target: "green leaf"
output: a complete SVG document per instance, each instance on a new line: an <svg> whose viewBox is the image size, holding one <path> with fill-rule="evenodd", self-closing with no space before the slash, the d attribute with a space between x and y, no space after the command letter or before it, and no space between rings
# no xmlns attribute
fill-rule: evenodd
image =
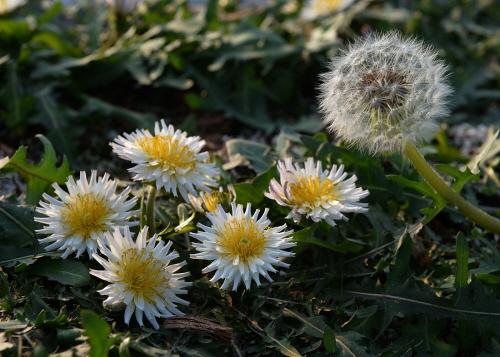
<svg viewBox="0 0 500 357"><path fill-rule="evenodd" d="M20 263L24 263L28 265L33 263L37 253L34 248L26 248L20 247L13 245L5 245L1 244L0 247L0 266L10 267L14 266Z"/></svg>
<svg viewBox="0 0 500 357"><path fill-rule="evenodd" d="M214 72L223 69L227 61L233 60L246 61L258 59L263 59L267 60L272 59L276 60L277 59L288 56L300 50L298 47L287 44L279 44L276 46L270 46L263 48L237 48L233 50L224 52L223 55L216 59L213 63L208 66L209 70Z"/></svg>
<svg viewBox="0 0 500 357"><path fill-rule="evenodd" d="M294 346L292 346L290 342L286 339L282 339L278 341L278 340L274 339L273 343L274 342L276 343L276 347L280 352L283 355L287 357L302 357L302 356L297 350Z"/></svg>
<svg viewBox="0 0 500 357"><path fill-rule="evenodd" d="M452 146L449 142L446 132L443 130L436 135L436 139L438 143L437 147L440 159L442 160L451 161L465 162L466 160L465 158L458 149Z"/></svg>
<svg viewBox="0 0 500 357"><path fill-rule="evenodd" d="M4 49L24 43L28 41L32 33L31 27L28 21L18 21L10 19L0 19L0 46Z"/></svg>
<svg viewBox="0 0 500 357"><path fill-rule="evenodd" d="M18 76L18 67L16 62L12 60L7 62L6 69L7 79L4 87L0 92L0 99L6 110L1 112L3 119L8 127L19 127L26 122L26 120L33 106L33 99L31 96L23 95L23 86Z"/></svg>
<svg viewBox="0 0 500 357"><path fill-rule="evenodd" d="M8 244L21 247L32 244L36 241L34 229L35 229L34 214L34 209L21 206L17 206L7 202L0 202L0 243L4 244Z"/></svg>
<svg viewBox="0 0 500 357"><path fill-rule="evenodd" d="M455 178L455 182L451 186L456 192L460 193L464 186L469 182L475 181L480 178L476 175L475 175L468 169L461 171L454 167L450 165L446 164L436 164L435 167L441 172ZM447 206L447 202L439 194L435 194L437 197L430 197L435 201L435 205L432 207L427 207L421 210L427 217L424 224L429 222L435 217ZM418 190L417 187L412 187Z"/></svg>
<svg viewBox="0 0 500 357"><path fill-rule="evenodd" d="M483 287L479 282L475 281L471 282L468 286L462 289L459 301L437 297L434 290L420 282L412 281L403 285L391 287L391 290L381 290L374 287L373 290L368 290L366 284L362 287L355 284L346 287L342 292L342 294L369 300L375 300L382 308L395 310L400 314L406 314L410 315L421 314L426 314L434 319L439 315L454 319L463 319L489 322L498 326L500 321L500 308L499 300Z"/></svg>
<svg viewBox="0 0 500 357"><path fill-rule="evenodd" d="M62 13L64 9L64 7L63 3L59 2L55 2L54 4L47 8L45 12L38 17L37 20L38 24L44 24L49 22L55 19L58 15Z"/></svg>
<svg viewBox="0 0 500 357"><path fill-rule="evenodd" d="M485 283L495 285L500 284L500 277L499 275L489 274L476 274L475 277L479 280Z"/></svg>
<svg viewBox="0 0 500 357"><path fill-rule="evenodd" d="M462 171L453 166L445 164L436 164L435 166L437 170L450 176L456 179L452 186L452 187L456 192L460 192L467 183L479 180L479 176L472 173L469 168L466 168L465 171Z"/></svg>
<svg viewBox="0 0 500 357"><path fill-rule="evenodd" d="M301 230L294 232L293 236L295 241L300 244L310 244L336 252L344 254L350 252L357 252L363 249L363 246L360 242L349 239L336 243L329 242L314 236L315 231L317 226L312 226Z"/></svg>
<svg viewBox="0 0 500 357"><path fill-rule="evenodd" d="M57 342L63 344L67 345L71 345L75 344L75 340L79 337L81 336L81 329L75 328L58 328L57 331Z"/></svg>
<svg viewBox="0 0 500 357"><path fill-rule="evenodd" d="M51 184L55 182L63 184L71 173L67 159L64 157L62 162L58 168L57 163L57 158L56 153L51 143L45 136L39 134L35 136L43 143L44 152L41 161L37 164L32 164L27 161L27 148L23 146L19 147L11 159L0 162L0 171L14 171L19 173L27 182L27 186L26 201L30 204L35 205L40 199L42 195L48 188Z"/></svg>
<svg viewBox="0 0 500 357"><path fill-rule="evenodd" d="M187 74L193 78L197 84L205 90L208 94L207 101L210 102L210 109L223 111L226 116L230 118L234 118L251 127L263 130L269 133L274 129L276 124L269 116L267 112L260 112L253 114L251 114L245 111L239 106L229 101L228 101L226 92L220 88L216 82L204 75L193 66L189 66ZM259 96L254 96L253 99L257 99L262 98Z"/></svg>
<svg viewBox="0 0 500 357"><path fill-rule="evenodd" d="M199 95L194 93L188 93L184 98L185 101L188 106L192 109L201 109L204 103L204 99Z"/></svg>
<svg viewBox="0 0 500 357"><path fill-rule="evenodd" d="M0 202L0 265L5 266L13 266L24 260L28 257L32 257L39 249L34 231L35 227L35 223L33 219L34 211L32 208L17 206L7 202Z"/></svg>
<svg viewBox="0 0 500 357"><path fill-rule="evenodd" d="M206 6L205 19L207 26L211 29L213 29L217 27L218 21L218 17L219 1L217 0L208 0Z"/></svg>
<svg viewBox="0 0 500 357"><path fill-rule="evenodd" d="M4 298L3 297L8 295L9 293L9 287L8 276L4 272L0 271L0 298Z"/></svg>
<svg viewBox="0 0 500 357"><path fill-rule="evenodd" d="M399 185L416 190L425 196L432 199L437 202L445 200L439 196L426 182L420 181L414 181L402 176L398 175L387 175L387 178L391 181Z"/></svg>
<svg viewBox="0 0 500 357"><path fill-rule="evenodd" d="M304 325L304 332L305 332L312 336L323 337L323 343L327 352L334 352L338 350L341 356L368 356L365 347L359 343L363 336L353 331L343 332L339 332L335 335L332 329L322 320L320 316L316 317L306 317L288 308L283 308L283 315L291 317L301 321Z"/></svg>
<svg viewBox="0 0 500 357"><path fill-rule="evenodd" d="M394 266L388 276L388 287L389 289L398 287L405 283L408 278L410 274L410 262L412 254L412 248L413 244L411 238L407 233L403 238L398 241L398 245L396 255Z"/></svg>
<svg viewBox="0 0 500 357"><path fill-rule="evenodd" d="M53 32L45 31L34 35L31 42L39 44L43 46L51 49L59 55L64 56L77 56L79 53L78 49L74 47L62 37Z"/></svg>
<svg viewBox="0 0 500 357"><path fill-rule="evenodd" d="M234 184L234 188L236 195L236 202L242 204L251 203L254 207L260 204L264 198L264 194L268 189L270 180L276 175L276 168L273 166L265 172L260 175L256 176L252 181L248 182Z"/></svg>
<svg viewBox="0 0 500 357"><path fill-rule="evenodd" d="M226 142L226 147L229 158L229 163L223 166L226 168L230 168L245 164L254 169L257 173L261 173L269 169L273 164L275 160L275 155L271 153L271 149L268 145L247 140L241 139L231 139ZM229 164L233 167L228 167Z"/></svg>
<svg viewBox="0 0 500 357"><path fill-rule="evenodd" d="M4 330L8 331L17 330L23 329L27 327L27 323L17 320L4 320L0 321L0 330Z"/></svg>
<svg viewBox="0 0 500 357"><path fill-rule="evenodd" d="M51 319L48 315L49 315L45 309L42 309L37 315L35 319L35 326L39 328L57 328L66 326L69 322L68 316L64 312L60 312L60 313Z"/></svg>
<svg viewBox="0 0 500 357"><path fill-rule="evenodd" d="M73 151L74 147L73 143L74 139L68 127L68 118L66 113L58 107L57 101L53 94L48 90L42 90L37 93L37 106L42 122L46 128L50 130L48 134L49 138L51 137L56 144L56 148L65 153L65 155L71 160L75 159Z"/></svg>
<svg viewBox="0 0 500 357"><path fill-rule="evenodd" d="M88 285L90 281L90 276L87 268L83 263L66 259L65 260L53 259L44 259L39 261L38 261L33 265L31 270L33 274L46 277L50 280L56 281L62 284L76 286L78 287Z"/></svg>
<svg viewBox="0 0 500 357"><path fill-rule="evenodd" d="M325 331L323 337L323 343L325 350L329 353L334 353L337 349L335 335L332 329L325 329Z"/></svg>
<svg viewBox="0 0 500 357"><path fill-rule="evenodd" d="M339 356L354 357L367 357L371 355L367 351L366 347L361 343L364 336L354 331L348 331L346 332L341 332L337 333L336 340L336 345L339 352Z"/></svg>
<svg viewBox="0 0 500 357"><path fill-rule="evenodd" d="M145 128L150 128L157 119L154 115L147 113L140 113L117 106L94 97L83 95L81 96L85 103L81 110L85 115L92 116L99 115L106 119L113 117L119 118L121 120L125 120L135 126Z"/></svg>
<svg viewBox="0 0 500 357"><path fill-rule="evenodd" d="M460 289L466 287L468 284L469 277L468 266L468 260L469 254L467 242L465 237L462 233L458 233L456 240L456 261L457 267L455 281L455 286Z"/></svg>
<svg viewBox="0 0 500 357"><path fill-rule="evenodd" d="M109 337L111 330L109 324L93 311L83 310L81 313L81 318L82 324L85 330L85 335L87 335L89 339L90 349L90 357L104 357L108 356L108 351L112 344Z"/></svg>

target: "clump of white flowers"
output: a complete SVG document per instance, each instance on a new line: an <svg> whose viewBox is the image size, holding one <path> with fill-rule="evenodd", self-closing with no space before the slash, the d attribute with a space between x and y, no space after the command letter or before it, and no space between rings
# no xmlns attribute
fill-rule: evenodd
<svg viewBox="0 0 500 357"><path fill-rule="evenodd" d="M105 270L90 270L91 274L110 283L98 293L108 296L103 305L111 307L125 305L124 320L127 325L134 314L139 325L143 326L144 315L156 330L160 328L156 318L161 317L163 318L183 314L176 305L186 305L190 303L177 295L187 294L186 288L192 284L183 280L190 274L186 272L177 272L187 263L183 261L172 264L173 260L179 257L178 253L170 249L172 245L172 240L165 244L155 235L148 239L148 227L146 226L139 233L134 242L130 230L126 228L123 235L117 228L113 234L107 233L106 240L99 241L99 251L105 258L98 254L94 254L94 258Z"/></svg>
<svg viewBox="0 0 500 357"><path fill-rule="evenodd" d="M80 172L80 178L76 180L70 176L66 183L67 191L63 190L56 182L53 186L57 198L44 193L43 197L35 211L43 216L35 217L35 221L41 223L45 226L36 232L43 234L48 234L49 236L38 241L43 244L50 244L44 248L48 251L57 250L62 252L62 259L73 253L78 257L86 250L90 257L97 249L98 240L103 239L107 232L113 231L115 227L133 226L138 222L128 221L136 212L131 210L137 201L136 197L128 199L130 188L126 188L120 193L116 193L118 181L110 180L109 173L97 178L97 171L92 171L89 181L85 172Z"/></svg>
<svg viewBox="0 0 500 357"><path fill-rule="evenodd" d="M215 272L210 281L215 282L222 279L221 289L231 288L235 291L242 281L247 289L250 289L252 280L259 286L261 276L272 282L269 272L273 273L277 271L274 267L286 267L290 266L282 261L285 257L290 257L295 254L286 250L296 245L292 240L293 231L286 229L286 225L271 228L271 221L267 218L268 208L260 216L260 209L253 212L249 203L244 210L243 205L237 205L233 203L231 207L231 212L226 212L221 205L218 206L216 212L206 214L212 225L208 226L199 223L198 226L201 230L190 235L200 241L193 244L198 253L192 254L191 258L211 261L211 263L203 269L203 273Z"/></svg>
<svg viewBox="0 0 500 357"><path fill-rule="evenodd" d="M430 47L412 38L403 38L398 33L390 32L382 35L375 34L355 41L346 51L332 60L328 72L323 75L320 98L320 108L324 115L324 120L330 130L347 143L353 144L374 154L389 152L400 151L405 141L418 143L431 139L438 128L436 119L447 114L447 98L452 92L446 81L446 67L438 58L437 52Z"/></svg>
<svg viewBox="0 0 500 357"><path fill-rule="evenodd" d="M344 172L344 167L335 165L329 170L323 170L321 161L315 162L313 158L308 158L303 167L297 163L293 163L291 157L277 163L280 176L280 182L272 178L268 191L265 196L276 201L280 205L292 208L287 218L292 218L296 223L304 216L316 222L323 220L332 226L336 225L335 220L348 220L344 213L353 212L366 212L368 204L359 201L369 195L368 191L355 186L357 178L354 174L348 178L348 174Z"/></svg>
<svg viewBox="0 0 500 357"><path fill-rule="evenodd" d="M214 164L208 162L209 156L208 152L200 152L206 142L198 137L190 137L184 132L175 129L172 125L168 125L163 121L155 123L154 135L145 129L139 129L130 134L126 133L117 137L110 145L118 156L135 164L129 171L134 174L133 179L138 181L153 182L157 189L163 188L177 197L178 191L185 201L189 202L188 194L198 195L198 191L210 191L212 187L216 187L219 170Z"/></svg>

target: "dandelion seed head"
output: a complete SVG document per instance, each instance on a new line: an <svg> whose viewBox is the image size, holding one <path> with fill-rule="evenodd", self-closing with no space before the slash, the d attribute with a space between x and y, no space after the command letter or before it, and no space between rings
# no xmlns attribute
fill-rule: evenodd
<svg viewBox="0 0 500 357"><path fill-rule="evenodd" d="M346 142L368 151L373 154L398 151L406 140L416 143L428 141L438 129L437 119L447 114L447 99L452 92L446 81L446 67L437 57L437 52L430 47L412 38L403 38L396 31L381 35L372 35L356 41L343 53L332 60L330 64L330 70L322 76L320 107L329 130Z"/></svg>

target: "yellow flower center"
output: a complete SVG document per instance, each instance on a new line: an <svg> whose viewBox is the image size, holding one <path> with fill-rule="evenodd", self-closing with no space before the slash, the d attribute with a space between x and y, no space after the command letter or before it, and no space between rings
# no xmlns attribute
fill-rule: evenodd
<svg viewBox="0 0 500 357"><path fill-rule="evenodd" d="M195 155L189 147L181 142L173 136L161 135L156 135L151 137L147 136L136 141L137 145L148 155L149 159L155 162L150 165L155 166L159 166L167 170L174 170L179 169L187 171L192 170L196 165L196 160Z"/></svg>
<svg viewBox="0 0 500 357"><path fill-rule="evenodd" d="M334 184L329 178L321 179L317 176L306 176L299 178L294 182L289 185L289 193L288 202L292 205L297 206L316 207L324 202L335 200L336 197Z"/></svg>
<svg viewBox="0 0 500 357"><path fill-rule="evenodd" d="M225 224L220 234L220 238L218 242L222 248L223 254L233 259L237 258L242 262L246 263L252 258L261 256L265 247L266 238L262 230L259 228L254 220L250 218L230 218Z"/></svg>
<svg viewBox="0 0 500 357"><path fill-rule="evenodd" d="M318 14L325 14L333 12L337 10L341 4L341 0L314 0L313 8L315 13Z"/></svg>
<svg viewBox="0 0 500 357"><path fill-rule="evenodd" d="M68 229L71 235L77 235L82 237L85 239L90 239L92 233L97 232L101 232L106 230L105 219L109 215L110 210L105 200L91 193L79 194L73 197L69 203L63 208L61 215L63 225Z"/></svg>
<svg viewBox="0 0 500 357"><path fill-rule="evenodd" d="M119 270L117 273L121 283L125 285L127 290L135 296L141 296L147 303L153 303L156 298L163 295L162 291L169 286L169 281L167 277L164 273L164 264L153 256L153 253L144 249L131 248L122 253Z"/></svg>
<svg viewBox="0 0 500 357"><path fill-rule="evenodd" d="M223 193L219 191L212 191L214 192L207 193L205 192L201 194L200 195L203 205L208 212L213 212L217 209L217 205L222 202L221 201L223 196Z"/></svg>

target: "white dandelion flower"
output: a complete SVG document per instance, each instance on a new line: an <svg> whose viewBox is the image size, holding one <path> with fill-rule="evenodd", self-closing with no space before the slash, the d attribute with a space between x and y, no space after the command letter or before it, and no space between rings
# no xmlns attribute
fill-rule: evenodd
<svg viewBox="0 0 500 357"><path fill-rule="evenodd" d="M299 222L302 216L309 218L315 222L323 220L332 226L336 225L335 220L348 220L344 213L359 212L366 212L369 204L358 201L369 195L368 191L356 186L357 177L353 175L347 179L348 174L344 172L344 167L335 165L329 170L323 170L321 162L315 162L312 158L308 158L303 168L298 164L294 165L291 158L281 161L277 165L280 176L280 182L274 179L270 181L269 192L265 192L265 196L276 201L280 205L292 208L287 218L292 218L295 222Z"/></svg>
<svg viewBox="0 0 500 357"><path fill-rule="evenodd" d="M330 130L347 143L353 144L372 153L394 152L401 149L405 141L416 143L427 141L433 136L438 128L436 119L447 114L447 98L451 93L451 89L446 82L446 66L437 59L437 52L415 39L404 39L397 33L391 32L383 35L373 35L356 41L341 55L333 59L330 65L330 71L323 75L320 98L320 109L324 115L324 119Z"/></svg>
<svg viewBox="0 0 500 357"><path fill-rule="evenodd" d="M131 316L135 313L136 320L142 328L143 324L144 315L155 329L160 328L156 318L165 318L177 315L183 315L176 305L189 305L189 302L177 296L187 293L186 287L192 284L183 279L189 276L189 272L177 273L179 269L186 265L185 261L174 264L170 263L179 256L177 252L170 249L172 245L172 240L166 244L155 235L148 240L147 236L148 229L147 225L139 233L136 240L134 241L128 228L126 228L123 235L119 229L107 234L107 239L99 242L99 250L106 258L94 253L94 258L105 270L90 270L91 274L110 283L98 293L107 297L103 304L110 307L115 307L125 305L124 319L125 323L129 324Z"/></svg>
<svg viewBox="0 0 500 357"><path fill-rule="evenodd" d="M232 203L230 213L225 212L222 206L218 206L215 212L206 214L212 224L210 227L199 223L198 227L202 230L190 234L200 242L193 244L198 253L192 254L191 258L212 261L209 265L203 269L203 273L215 272L210 281L223 280L221 288L226 289L232 285L232 289L236 290L242 281L247 289L250 288L252 280L259 286L261 276L265 277L268 281L272 281L269 272L273 273L277 271L275 267L288 268L289 264L284 263L281 259L295 255L285 249L296 246L292 239L293 230L286 231L286 225L275 227L270 227L271 221L267 218L268 208L260 215L260 210L256 210L252 215L250 203L244 211L243 206Z"/></svg>
<svg viewBox="0 0 500 357"><path fill-rule="evenodd" d="M176 129L171 125L167 125L163 120L155 124L154 136L146 129L139 129L130 134L126 133L116 138L111 144L113 150L118 156L135 164L136 165L128 170L133 174L133 180L155 182L157 189L163 188L177 197L177 190L186 202L189 202L188 193L196 195L198 191L210 191L212 187L217 186L217 179L219 175L218 167L208 161L209 156L207 152L200 152L206 142L198 137L188 137L186 133Z"/></svg>
<svg viewBox="0 0 500 357"><path fill-rule="evenodd" d="M45 226L36 232L43 234L48 234L49 236L38 241L43 244L51 243L44 248L48 251L57 250L63 252L61 256L65 258L75 251L77 258L86 250L90 258L97 248L97 243L99 239L103 238L105 233L111 231L116 227L133 226L138 222L128 220L138 211L131 211L137 201L135 197L128 199L130 191L128 187L120 193L116 193L118 181L110 179L109 174L105 174L101 177L97 177L97 171L92 171L89 181L85 172L80 172L80 177L77 181L71 176L66 183L67 192L56 183L53 185L56 198L45 193L36 211L44 216L35 217L35 221L41 223Z"/></svg>

